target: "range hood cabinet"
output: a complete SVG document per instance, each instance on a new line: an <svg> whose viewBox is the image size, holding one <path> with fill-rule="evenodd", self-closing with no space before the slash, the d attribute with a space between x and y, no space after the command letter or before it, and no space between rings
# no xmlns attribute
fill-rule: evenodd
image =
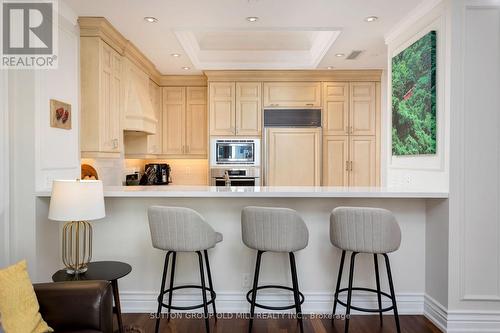
<svg viewBox="0 0 500 333"><path fill-rule="evenodd" d="M141 134L151 135L156 133L158 120L156 119L153 107L149 95L149 76L132 63L129 59L125 59L125 85L124 108L124 131L131 131Z"/></svg>

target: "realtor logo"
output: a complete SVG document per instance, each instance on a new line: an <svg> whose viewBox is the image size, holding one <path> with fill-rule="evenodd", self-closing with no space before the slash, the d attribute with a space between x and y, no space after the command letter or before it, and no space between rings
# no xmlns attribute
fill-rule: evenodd
<svg viewBox="0 0 500 333"><path fill-rule="evenodd" d="M2 55L1 68L18 69L57 68L57 23L58 19L57 6L57 0L40 0L36 1L30 0L19 1L9 0L2 0Z"/></svg>

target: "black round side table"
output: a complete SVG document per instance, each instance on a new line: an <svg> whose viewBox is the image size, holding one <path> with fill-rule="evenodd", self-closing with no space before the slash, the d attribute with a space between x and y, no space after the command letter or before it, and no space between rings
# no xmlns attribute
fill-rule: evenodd
<svg viewBox="0 0 500 333"><path fill-rule="evenodd" d="M65 269L60 270L53 274L52 279L55 282L85 280L106 280L111 282L115 306L114 306L113 311L117 316L118 324L120 333L124 332L123 327L119 295L118 282L117 280L127 275L131 272L132 268L129 264L115 261L101 261L97 262L92 262L88 264L88 269L85 273L70 275L72 274L67 274Z"/></svg>

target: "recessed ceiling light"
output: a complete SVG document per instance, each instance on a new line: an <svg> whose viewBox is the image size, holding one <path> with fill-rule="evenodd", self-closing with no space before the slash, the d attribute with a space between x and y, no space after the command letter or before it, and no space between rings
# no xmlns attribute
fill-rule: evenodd
<svg viewBox="0 0 500 333"><path fill-rule="evenodd" d="M328 66L327 69L329 70L331 70L335 67L331 66Z"/></svg>
<svg viewBox="0 0 500 333"><path fill-rule="evenodd" d="M343 57L346 55L343 53L338 53L334 55L337 57Z"/></svg>
<svg viewBox="0 0 500 333"><path fill-rule="evenodd" d="M180 54L176 53L172 53L171 56L174 57L180 57Z"/></svg>
<svg viewBox="0 0 500 333"><path fill-rule="evenodd" d="M247 17L246 20L250 22L254 22L258 21L259 18L254 16L250 16L252 17Z"/></svg>
<svg viewBox="0 0 500 333"><path fill-rule="evenodd" d="M364 19L367 22L373 22L379 19L378 18L377 16L376 16L369 16Z"/></svg>
<svg viewBox="0 0 500 333"><path fill-rule="evenodd" d="M189 67L185 66L187 67L182 67L183 70L188 70L191 68Z"/></svg>
<svg viewBox="0 0 500 333"><path fill-rule="evenodd" d="M155 23L159 20L157 18L153 17L144 17L144 20L150 23Z"/></svg>

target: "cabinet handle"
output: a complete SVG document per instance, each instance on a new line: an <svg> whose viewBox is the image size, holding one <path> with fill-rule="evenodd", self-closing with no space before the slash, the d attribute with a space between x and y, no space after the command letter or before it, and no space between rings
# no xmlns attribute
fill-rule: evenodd
<svg viewBox="0 0 500 333"><path fill-rule="evenodd" d="M350 126L349 133L352 134L353 134L353 126Z"/></svg>
<svg viewBox="0 0 500 333"><path fill-rule="evenodd" d="M306 106L314 106L314 104L312 103L306 103Z"/></svg>
<svg viewBox="0 0 500 333"><path fill-rule="evenodd" d="M353 169L353 161L350 161L350 170L352 173Z"/></svg>
<svg viewBox="0 0 500 333"><path fill-rule="evenodd" d="M186 153L185 152L185 147L183 144L181 150L182 154Z"/></svg>

